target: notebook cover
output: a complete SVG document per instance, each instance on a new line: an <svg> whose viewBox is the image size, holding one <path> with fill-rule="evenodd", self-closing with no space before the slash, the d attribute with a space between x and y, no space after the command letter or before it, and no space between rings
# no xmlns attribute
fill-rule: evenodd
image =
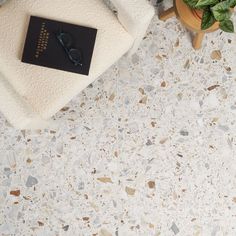
<svg viewBox="0 0 236 236"><path fill-rule="evenodd" d="M22 62L40 66L52 68L85 75L88 75L95 43L97 31L97 29L61 22L52 20L33 16L31 16L22 57ZM75 65L70 59L65 49L61 44L57 38L57 34L61 32L69 33L72 40L71 48L79 49L82 54L82 60L83 66Z"/></svg>

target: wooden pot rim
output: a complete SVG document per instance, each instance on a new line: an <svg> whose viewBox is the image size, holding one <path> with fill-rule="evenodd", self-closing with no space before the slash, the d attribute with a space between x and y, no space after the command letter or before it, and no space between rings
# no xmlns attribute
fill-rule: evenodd
<svg viewBox="0 0 236 236"><path fill-rule="evenodd" d="M201 14L202 10L194 9L190 8L183 0L174 0L174 7L176 14L176 15L184 26L190 30L192 31L199 32L212 32L218 29L219 29L219 22L215 22L211 27L206 30L201 30Z"/></svg>

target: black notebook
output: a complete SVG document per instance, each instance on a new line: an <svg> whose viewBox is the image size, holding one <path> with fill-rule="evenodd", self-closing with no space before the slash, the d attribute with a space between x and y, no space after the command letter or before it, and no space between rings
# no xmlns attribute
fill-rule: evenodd
<svg viewBox="0 0 236 236"><path fill-rule="evenodd" d="M76 25L33 16L31 16L27 34L23 53L22 62L36 65L46 67L87 75L89 74L89 71L97 33L97 29Z"/></svg>

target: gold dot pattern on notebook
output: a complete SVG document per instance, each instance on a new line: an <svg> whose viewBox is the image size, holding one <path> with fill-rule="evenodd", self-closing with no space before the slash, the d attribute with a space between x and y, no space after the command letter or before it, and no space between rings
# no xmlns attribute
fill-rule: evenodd
<svg viewBox="0 0 236 236"><path fill-rule="evenodd" d="M44 21L41 26L40 33L38 38L36 50L35 54L35 58L39 58L42 53L47 49L48 43L49 38L50 34L47 30L46 28L46 24Z"/></svg>

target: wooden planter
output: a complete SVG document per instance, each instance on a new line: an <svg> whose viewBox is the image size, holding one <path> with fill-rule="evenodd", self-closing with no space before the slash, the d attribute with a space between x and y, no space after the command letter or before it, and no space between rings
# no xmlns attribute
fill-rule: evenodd
<svg viewBox="0 0 236 236"><path fill-rule="evenodd" d="M185 4L183 0L175 0L174 3L174 8L176 15L185 27L192 31L197 32L212 32L218 29L219 29L219 24L218 22L214 23L211 27L206 30L201 30L201 23L203 11L201 10L194 9L190 8L187 4Z"/></svg>
<svg viewBox="0 0 236 236"><path fill-rule="evenodd" d="M196 32L196 34L193 40L193 46L196 50L197 49L201 48L201 44L205 33L212 32L219 29L219 23L215 22L211 27L206 30L201 30L201 22L203 11L190 8L187 4L185 4L183 0L174 0L174 6L161 14L159 17L162 20L166 20L172 16L176 16L181 22L185 27L191 31Z"/></svg>

